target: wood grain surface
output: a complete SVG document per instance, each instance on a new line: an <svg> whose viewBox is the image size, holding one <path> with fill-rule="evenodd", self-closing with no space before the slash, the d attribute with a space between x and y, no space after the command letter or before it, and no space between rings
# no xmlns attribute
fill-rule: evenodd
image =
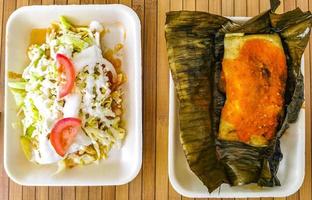
<svg viewBox="0 0 312 200"><path fill-rule="evenodd" d="M169 81L168 65L164 35L165 12L172 10L193 10L208 11L212 13L221 14L225 16L253 16L265 10L269 7L269 0L157 0L37 0L0 0L0 25L1 29L0 34L1 58L0 107L1 117L0 128L1 132L0 137L0 200L98 200L145 200L160 199L185 200L190 198L183 197L174 191L168 179L168 153L168 85ZM143 162L141 171L135 179L127 185L106 187L27 187L18 185L9 179L3 168L3 92L4 68L6 23L9 16L14 10L20 7L29 5L70 4L108 4L119 3L127 5L133 8L140 18L142 27L143 85ZM283 198L261 198L261 200L311 200L312 192L311 181L311 107L312 45L311 40L305 52L305 82L306 134L306 169L304 182L300 190L293 195ZM284 0L278 10L279 13L293 9L297 6L304 10L312 10L312 0ZM253 200L260 200L258 197Z"/></svg>

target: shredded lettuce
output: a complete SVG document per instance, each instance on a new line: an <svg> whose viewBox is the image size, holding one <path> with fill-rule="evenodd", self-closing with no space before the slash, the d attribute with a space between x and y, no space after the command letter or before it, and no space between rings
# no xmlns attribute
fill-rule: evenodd
<svg viewBox="0 0 312 200"><path fill-rule="evenodd" d="M69 44L73 45L74 49L79 50L77 51L81 51L81 50L86 48L90 45L88 43L78 37L73 35L67 34L68 35L64 35L59 38L59 39L62 43Z"/></svg>
<svg viewBox="0 0 312 200"><path fill-rule="evenodd" d="M17 107L21 107L23 105L25 96L26 96L26 94L25 90L12 88L10 89L12 94L13 94L15 102L17 106Z"/></svg>
<svg viewBox="0 0 312 200"><path fill-rule="evenodd" d="M61 16L59 17L60 23L62 28L66 29L70 30L68 29L73 29L74 28L72 24L65 18L67 17Z"/></svg>
<svg viewBox="0 0 312 200"><path fill-rule="evenodd" d="M32 147L31 138L26 136L21 136L20 141L22 149L27 159L30 160L32 159Z"/></svg>
<svg viewBox="0 0 312 200"><path fill-rule="evenodd" d="M10 88L16 89L25 90L25 88L26 82L24 81L15 81L13 82L9 82L8 85Z"/></svg>

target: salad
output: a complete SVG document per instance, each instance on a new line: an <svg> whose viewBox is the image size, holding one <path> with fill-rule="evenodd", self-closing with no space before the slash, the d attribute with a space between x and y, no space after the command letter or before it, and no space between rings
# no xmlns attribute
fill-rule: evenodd
<svg viewBox="0 0 312 200"><path fill-rule="evenodd" d="M88 27L80 26L74 26L65 17L61 16L58 22L54 22L46 31L45 41L40 44L32 44L28 50L29 64L21 74L9 71L9 86L16 102L18 109L18 115L22 128L21 145L27 159L38 164L47 164L58 163L61 169L98 162L99 160L107 158L109 151L115 146L119 148L126 134L122 119L123 109L122 105L123 99L123 92L121 86L125 80L125 76L119 67L113 65L114 61L104 58L101 46L101 35L105 34L105 29L98 21L92 21Z"/></svg>

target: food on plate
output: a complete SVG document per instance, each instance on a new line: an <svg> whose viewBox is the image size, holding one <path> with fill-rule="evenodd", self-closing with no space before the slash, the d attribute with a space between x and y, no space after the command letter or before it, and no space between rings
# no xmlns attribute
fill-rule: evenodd
<svg viewBox="0 0 312 200"><path fill-rule="evenodd" d="M280 38L277 34L249 35L236 35L226 34L224 40L224 55L222 63L221 81L226 95L226 100L222 110L218 138L221 140L236 141L240 141L253 146L267 146L269 142L274 136L278 127L279 121L282 116L284 105L284 96L287 77L287 72L286 59Z"/></svg>
<svg viewBox="0 0 312 200"><path fill-rule="evenodd" d="M256 16L241 25L227 18L209 13L192 11L176 11L167 13L165 33L166 37L169 65L173 79L179 104L178 111L179 134L184 153L190 168L208 189L209 193L213 191L223 183L229 183L232 187L254 183L259 186L272 187L281 185L277 176L279 164L283 157L280 147L280 139L290 124L296 121L304 99L303 75L300 68L302 55L308 42L312 23L312 16L310 12L303 12L298 8L283 14L273 13L280 3L276 0L271 0L271 9Z"/></svg>
<svg viewBox="0 0 312 200"><path fill-rule="evenodd" d="M47 164L58 163L61 169L93 163L106 158L113 147L120 147L126 134L122 121L123 109L123 91L121 86L125 80L121 67L121 59L115 59L119 61L119 66L115 66L109 61L114 59L114 54L106 59L104 55L109 51L102 52L104 48L101 39L106 30L98 21L92 21L89 26L74 26L62 15L59 22L53 22L48 29L33 29L31 39L31 44L28 50L28 56L31 63L23 70L22 74L15 72L9 72L9 86L16 102L18 109L17 115L21 120L22 133L20 142L27 159L38 164Z"/></svg>

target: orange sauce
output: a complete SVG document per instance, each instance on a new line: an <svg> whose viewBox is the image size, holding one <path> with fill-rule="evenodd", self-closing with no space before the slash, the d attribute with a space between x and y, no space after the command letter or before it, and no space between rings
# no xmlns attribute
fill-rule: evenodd
<svg viewBox="0 0 312 200"><path fill-rule="evenodd" d="M239 56L234 59L224 59L222 64L225 83L226 97L226 102L222 111L222 119L230 123L235 127L236 133L240 141L249 142L251 135L262 135L268 140L272 139L278 125L278 121L282 111L284 102L284 97L287 75L286 59L283 50L266 40L260 39L250 39L241 47Z"/></svg>

